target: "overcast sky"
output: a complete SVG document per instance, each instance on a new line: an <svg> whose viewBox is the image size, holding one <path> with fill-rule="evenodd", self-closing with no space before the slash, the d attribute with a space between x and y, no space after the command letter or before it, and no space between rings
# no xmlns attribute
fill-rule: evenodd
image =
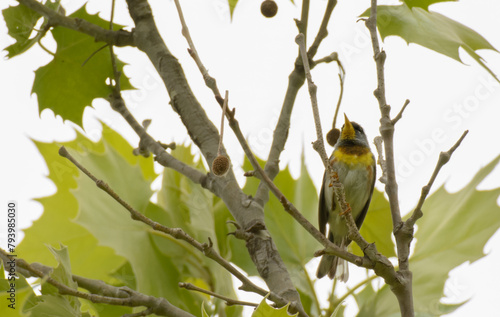
<svg viewBox="0 0 500 317"><path fill-rule="evenodd" d="M485 70L461 50L461 56L464 64L414 44L408 46L401 38L390 37L382 44L387 53L386 70L387 99L395 114L408 98L411 102L397 128L395 137L397 169L402 210L406 213L416 203L422 187L430 177L440 151L449 149L466 129L470 130L469 135L437 178L434 189L444 183L448 190L455 191L463 187L477 171L500 153L500 87ZM294 6L289 0L277 0L279 10L276 17L267 20L260 13L260 0L240 0L230 22L227 0L192 0L182 2L185 17L197 49L210 74L217 79L220 90L230 90L231 105L237 108L237 118L255 153L262 158L267 156L274 127L278 116L297 49L294 39L297 33L293 19L300 15L300 0ZM75 124L65 123L49 109L39 114L35 95L30 95L35 70L50 61L51 57L37 46L27 53L10 60L0 60L1 111L0 120L2 155L0 193L3 203L13 198L19 202L21 227L28 227L42 212L41 205L31 199L54 194L55 186L46 178L47 168L30 139L48 142L70 140L75 136ZM317 53L318 58L337 50L346 70L345 91L341 111L363 126L371 141L378 133L380 112L372 92L376 86L375 67L368 35L363 23L356 23L357 16L369 6L369 0L357 1L340 1L333 14L329 29L330 34ZM139 120L153 118L149 131L153 136L166 142L189 143L184 126L169 105L169 99L161 81L146 56L130 48L115 49L120 58L126 62L125 73L139 90L124 93L128 106ZM496 273L500 259L500 238L498 231L484 248L488 256L471 265L466 263L453 271L445 290L449 302L458 302L471 298L470 302L449 316L487 315L497 306L500 278ZM180 31L180 25L173 1L151 1L159 28L170 50L180 61L195 93L210 117L218 126L220 110L213 100L213 95L205 86L196 66L186 51L187 44ZM301 151L305 151L306 164L316 185L320 186L323 170L319 157L309 144L316 139L307 89L301 89L295 106L289 138L281 161L282 167L289 164L294 175L298 176ZM496 48L500 48L498 17L500 2L493 0L467 0L434 5L430 8L470 27L481 34ZM329 129L339 90L336 64L323 64L313 70L313 79L318 87L318 97L324 132ZM90 138L98 140L101 130L97 118L120 132L135 146L139 140L121 117L113 112L104 100L95 100L92 108L85 109L84 128ZM243 154L235 138L229 131L224 139L240 182L244 182L240 167ZM308 40L313 39L319 26L326 1L312 1ZM500 76L500 55L492 51L479 51L491 69ZM117 1L116 23L132 25L123 1ZM485 189L500 187L500 171L498 167L479 188ZM109 8L100 7L103 1L89 1L88 9L92 13L101 12L103 19L109 17ZM0 25L0 47L4 48L12 43L2 18ZM82 5L84 1L61 1L70 14ZM353 285L364 272L351 266ZM43 40L48 48L55 50L55 44L49 37ZM15 5L16 1L3 1L0 8ZM4 219L0 219L0 232L5 228ZM317 264L315 259L310 265L313 272ZM326 288L330 282L325 280L320 284ZM352 315L356 311L349 307L348 312ZM392 4L397 1L383 1Z"/></svg>

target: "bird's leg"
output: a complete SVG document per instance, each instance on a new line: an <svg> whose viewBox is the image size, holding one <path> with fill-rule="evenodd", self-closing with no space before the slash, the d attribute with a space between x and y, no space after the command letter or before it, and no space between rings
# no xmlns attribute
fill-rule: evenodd
<svg viewBox="0 0 500 317"><path fill-rule="evenodd" d="M345 211L341 212L340 211L340 216L343 216L348 213L351 212L351 208L349 203L345 203L347 204L347 209Z"/></svg>

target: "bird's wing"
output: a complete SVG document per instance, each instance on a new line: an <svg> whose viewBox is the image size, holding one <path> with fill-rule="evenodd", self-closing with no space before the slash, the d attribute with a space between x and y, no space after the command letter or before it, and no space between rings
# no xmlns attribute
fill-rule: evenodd
<svg viewBox="0 0 500 317"><path fill-rule="evenodd" d="M326 171L325 171L321 188L319 197L318 218L319 224L319 228L320 232L326 235L326 224L328 223L329 215L330 211L326 205L325 192L325 183L327 176L327 175Z"/></svg>
<svg viewBox="0 0 500 317"><path fill-rule="evenodd" d="M370 167L370 172L373 173L373 180L372 180L370 193L368 197L367 201L361 212L355 220L356 224L358 228L358 230L361 226L367 213L371 200L374 188L374 184L376 179L376 169L375 165L371 166Z"/></svg>

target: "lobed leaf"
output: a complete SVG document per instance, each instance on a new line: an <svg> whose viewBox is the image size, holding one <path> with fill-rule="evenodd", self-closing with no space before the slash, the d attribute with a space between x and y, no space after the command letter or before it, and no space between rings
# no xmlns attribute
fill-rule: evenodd
<svg viewBox="0 0 500 317"><path fill-rule="evenodd" d="M252 317L283 317L298 316L298 313L291 315L287 312L289 304L285 306L278 309L272 307L266 302L266 298L264 298L259 305L255 310L252 315Z"/></svg>
<svg viewBox="0 0 500 317"><path fill-rule="evenodd" d="M500 192L500 188L490 190L480 191L475 188L493 171L500 161L500 156L479 171L469 183L461 190L456 193L449 193L442 186L428 198L423 207L424 215L417 224L416 241L414 253L410 260L410 268L413 273L414 310L423 316L437 316L452 312L464 303L450 304L443 304L441 300L449 271L466 261L473 262L485 256L483 249L488 240L500 227L500 208L496 202ZM355 296L360 308L359 316L397 316L399 312L397 303L394 296L387 286L384 286L373 295L373 291L368 287ZM362 298L370 298L369 302Z"/></svg>
<svg viewBox="0 0 500 317"><path fill-rule="evenodd" d="M105 43L101 42L96 42L94 38L82 33L62 27L55 27L51 32L57 44L57 48L53 60L48 64L39 68L35 72L35 79L33 85L32 92L37 94L40 112L46 109L52 109L56 115L60 115L65 120L69 120L81 126L85 107L90 105L95 98L107 98L112 91L109 83L110 79L114 78L109 49L102 49ZM109 22L102 19L97 15L89 15L84 6L69 16L81 19L105 28L109 28ZM133 89L128 79L123 73L124 62L117 59L117 68L123 74L120 78L120 85L122 90ZM123 26L115 24L113 29L118 29Z"/></svg>
<svg viewBox="0 0 500 317"><path fill-rule="evenodd" d="M406 1L402 5L392 6L385 5L377 6L377 26L383 40L387 37L393 35L401 37L408 43L415 43L423 46L461 62L459 54L459 48L463 48L466 52L493 76L498 82L498 79L491 69L486 66L483 59L475 51L483 49L489 49L498 52L487 40L475 31L464 25L441 14L427 10L428 5L438 1L425 1L421 2L417 1ZM368 9L360 16L367 17L370 15L370 9Z"/></svg>
<svg viewBox="0 0 500 317"><path fill-rule="evenodd" d="M23 5L19 4L20 5L10 7L2 11L8 29L8 33L16 42L4 49L8 52L7 57L10 58L25 52L41 39L47 33L44 31L45 22L40 28L40 30L35 30L35 27L39 20L43 16ZM44 4L51 9L56 10L59 8L60 0L55 1L48 1ZM31 35L35 32L34 36Z"/></svg>

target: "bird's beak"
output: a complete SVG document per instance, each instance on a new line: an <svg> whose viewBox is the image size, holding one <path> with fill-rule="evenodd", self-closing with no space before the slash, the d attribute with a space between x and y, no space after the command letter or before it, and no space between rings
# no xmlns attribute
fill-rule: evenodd
<svg viewBox="0 0 500 317"><path fill-rule="evenodd" d="M345 121L344 126L343 126L341 134L341 139L354 139L355 137L355 132L354 128L351 123L348 119L346 115L344 113Z"/></svg>

